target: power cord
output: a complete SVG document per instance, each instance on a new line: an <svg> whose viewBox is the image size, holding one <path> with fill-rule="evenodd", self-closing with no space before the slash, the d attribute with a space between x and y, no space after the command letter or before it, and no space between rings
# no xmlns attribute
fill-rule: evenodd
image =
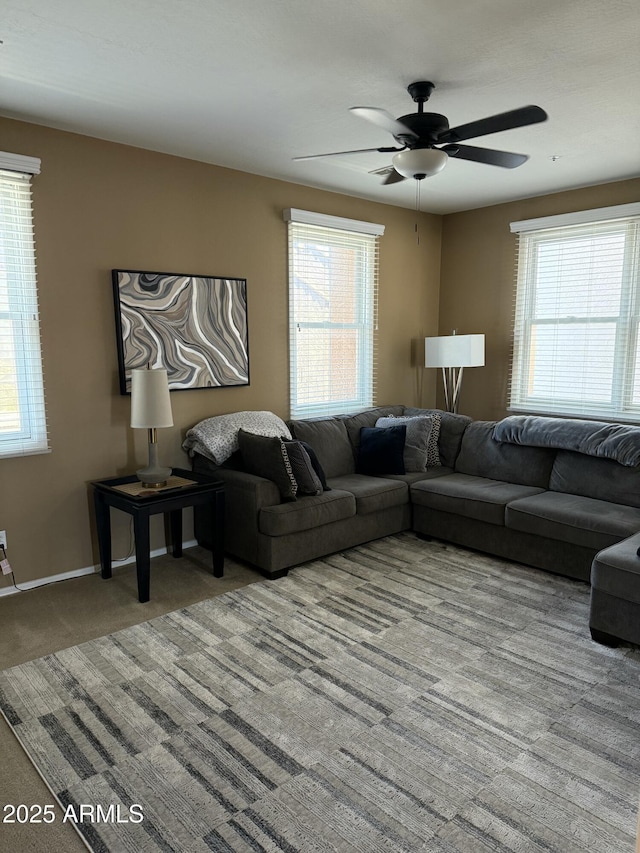
<svg viewBox="0 0 640 853"><path fill-rule="evenodd" d="M128 552L124 557L118 558L113 557L111 561L117 563L119 562L123 562L129 559L133 554L135 550L135 547L133 535L133 518L134 517L130 516L129 525L129 548Z"/></svg>
<svg viewBox="0 0 640 853"><path fill-rule="evenodd" d="M0 542L0 569L3 575L11 575L12 584L15 589L22 592L29 591L29 589L18 585L16 581L14 573L7 555L7 551L4 542ZM129 527L129 551L124 557L118 558L112 558L112 562L123 562L129 559L133 554L135 550L135 546L133 536L133 519L131 517ZM62 582L57 580L37 585L44 586Z"/></svg>
<svg viewBox="0 0 640 853"><path fill-rule="evenodd" d="M0 568L4 575L10 574L11 576L13 586L19 591L27 591L24 587L19 587L16 582L14 574L8 558L6 548L4 543L0 543L0 550L2 558L0 560Z"/></svg>

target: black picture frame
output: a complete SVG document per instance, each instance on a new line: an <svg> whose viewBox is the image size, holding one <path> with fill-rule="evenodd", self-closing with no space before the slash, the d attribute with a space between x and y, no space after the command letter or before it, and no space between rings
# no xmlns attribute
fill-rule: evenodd
<svg viewBox="0 0 640 853"><path fill-rule="evenodd" d="M112 279L116 326L120 390L123 395L129 394L131 370L148 366L167 369L170 391L250 385L249 368L247 290L246 279L213 276L112 269Z"/></svg>

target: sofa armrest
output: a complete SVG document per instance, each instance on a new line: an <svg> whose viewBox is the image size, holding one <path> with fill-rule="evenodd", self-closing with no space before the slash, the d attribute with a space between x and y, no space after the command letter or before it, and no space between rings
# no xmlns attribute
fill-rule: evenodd
<svg viewBox="0 0 640 853"><path fill-rule="evenodd" d="M277 486L273 481L245 472L221 467L217 467L214 476L225 483L225 494L227 503L233 494L246 505L247 510L250 505L256 512L263 507L281 504L281 497Z"/></svg>
<svg viewBox="0 0 640 853"><path fill-rule="evenodd" d="M206 470L210 474L225 483L225 550L237 557L254 564L258 562L258 517L260 510L264 507L279 505L282 501L276 484L267 479L244 472L228 468L211 466ZM212 543L211 523L203 507L195 507L195 532L198 543L203 547L211 548Z"/></svg>

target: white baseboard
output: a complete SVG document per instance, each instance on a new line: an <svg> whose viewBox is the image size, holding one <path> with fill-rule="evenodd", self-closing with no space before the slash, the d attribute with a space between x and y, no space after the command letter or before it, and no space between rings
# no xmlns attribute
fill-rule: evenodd
<svg viewBox="0 0 640 853"><path fill-rule="evenodd" d="M21 581L16 578L16 582L20 590L13 586L0 589L0 597L10 595L38 587L95 573L100 571L100 565L95 565L31 581ZM113 561L113 566L118 566L130 564L135 562L136 559L135 554L121 561ZM166 547L153 550L150 554L151 558L164 555L169 552ZM183 544L183 550L197 545L197 540L191 540Z"/></svg>

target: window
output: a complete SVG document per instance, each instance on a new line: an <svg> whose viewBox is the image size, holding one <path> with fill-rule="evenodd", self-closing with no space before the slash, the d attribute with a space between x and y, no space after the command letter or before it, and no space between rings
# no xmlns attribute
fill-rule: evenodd
<svg viewBox="0 0 640 853"><path fill-rule="evenodd" d="M516 304L510 409L516 411L640 422L640 203L510 224L511 231L519 234Z"/></svg>
<svg viewBox="0 0 640 853"><path fill-rule="evenodd" d="M36 282L34 239L31 206L31 176L39 173L40 160L0 152L0 457L19 456L48 451L40 343Z"/></svg>
<svg viewBox="0 0 640 853"><path fill-rule="evenodd" d="M283 212L288 223L289 243L290 392L292 418L355 411L373 405L375 394L375 357L378 268L378 239L384 232L384 226L291 209Z"/></svg>

